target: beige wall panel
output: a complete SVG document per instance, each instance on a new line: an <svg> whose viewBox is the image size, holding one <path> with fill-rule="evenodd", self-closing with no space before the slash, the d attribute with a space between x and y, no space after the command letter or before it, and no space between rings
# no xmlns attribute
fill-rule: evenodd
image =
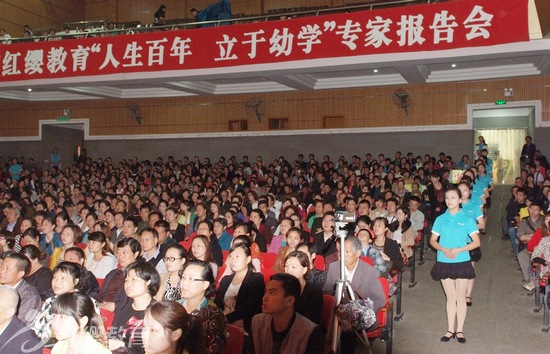
<svg viewBox="0 0 550 354"><path fill-rule="evenodd" d="M489 103L499 99L511 101L542 100L542 121L550 122L550 76L491 81L399 86L375 88L331 90L304 92L287 92L255 95L264 101L266 114L261 122L245 113L245 104L253 95L236 95L130 100L140 106L143 117L142 125L138 125L131 117L126 106L128 100L105 100L61 102L33 102L23 103L4 100L0 104L3 113L0 119L0 136L14 136L37 135L39 119L54 119L62 114L64 108L70 108L73 118L90 118L90 135L155 134L193 133L206 132L227 132L229 120L247 120L251 131L269 130L269 118L288 118L291 129L318 129L322 127L324 116L344 116L344 127L382 127L465 124L467 119L467 104ZM396 107L392 100L392 93L398 88L406 89L410 96L411 104L409 115L405 116L403 109ZM505 87L514 88L514 96L505 98L503 92Z"/></svg>

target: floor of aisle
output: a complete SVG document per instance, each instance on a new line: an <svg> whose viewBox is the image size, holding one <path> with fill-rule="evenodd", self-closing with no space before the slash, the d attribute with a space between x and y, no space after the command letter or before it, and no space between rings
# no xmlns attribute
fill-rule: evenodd
<svg viewBox="0 0 550 354"><path fill-rule="evenodd" d="M441 342L440 337L446 333L445 295L439 281L432 280L430 272L435 260L435 253L431 251L426 253L426 263L416 267L417 286L409 289L410 272L404 272L402 311L404 315L402 319L394 323L393 353L399 354L466 353L485 354L546 353L550 351L550 334L542 332L542 312L534 313L534 299L522 286L522 277L518 264L511 251L510 241L500 239L502 235L500 217L505 214L505 208L509 198L509 186L497 186L492 197L492 206L488 214L487 234L481 236L483 257L476 267L476 281L472 300L473 304L468 310L464 331L467 341L464 345L453 339L447 343ZM385 344L377 340L374 344L373 353L385 353ZM357 353L367 353L365 347L357 348Z"/></svg>

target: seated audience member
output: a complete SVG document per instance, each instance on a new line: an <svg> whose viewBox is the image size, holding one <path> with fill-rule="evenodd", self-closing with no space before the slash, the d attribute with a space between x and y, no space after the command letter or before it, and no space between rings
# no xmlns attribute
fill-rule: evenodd
<svg viewBox="0 0 550 354"><path fill-rule="evenodd" d="M26 245L21 249L20 253L26 256L29 260L31 264L31 269L25 279L29 284L35 286L39 292L42 300L43 301L54 295L52 290L51 283L53 273L51 269L42 265L39 260L40 252L38 248L34 245Z"/></svg>
<svg viewBox="0 0 550 354"><path fill-rule="evenodd" d="M323 257L325 257L335 252L336 248L335 240L336 238L334 232L334 213L326 213L325 214L322 220L322 231L318 232L313 235L313 242L317 249Z"/></svg>
<svg viewBox="0 0 550 354"><path fill-rule="evenodd" d="M294 308L296 312L307 318L316 324L320 324L321 320L321 311L318 310L323 308L323 295L322 290L306 280L306 278L310 270L310 263L308 257L305 253L298 251L293 251L286 256L284 272L293 275L299 280L301 287L300 297L296 299Z"/></svg>
<svg viewBox="0 0 550 354"><path fill-rule="evenodd" d="M227 319L228 323L244 328L246 334L250 333L252 317L256 314L261 312L262 292L265 286L262 274L254 272L250 248L245 243L240 243L232 246L228 259L228 263L232 273L222 278L216 293L215 302L219 309L223 311Z"/></svg>
<svg viewBox="0 0 550 354"><path fill-rule="evenodd" d="M265 216L264 223L270 230L272 234L273 234L276 229L278 225L278 223L277 219L273 216L274 214L269 209L269 203L267 199L267 197L263 196L258 202L258 207L262 212ZM272 239L271 244L273 241Z"/></svg>
<svg viewBox="0 0 550 354"><path fill-rule="evenodd" d="M386 200L386 209L387 213L385 217L388 221L388 227L392 230L397 222L396 214L397 208L397 207L399 203L396 198L392 197Z"/></svg>
<svg viewBox="0 0 550 354"><path fill-rule="evenodd" d="M213 221L213 233L216 238L221 249L225 251L229 251L231 247L232 236L226 231L226 227L227 223L225 219L220 217Z"/></svg>
<svg viewBox="0 0 550 354"><path fill-rule="evenodd" d="M550 270L550 238L549 236L545 236L541 238L539 243L535 246L531 256L531 260L538 263L542 265L540 270L541 274L547 274ZM547 234L549 229L550 229L547 222L545 222L545 233ZM545 220L549 219L548 214ZM548 294L544 294L544 296L548 296Z"/></svg>
<svg viewBox="0 0 550 354"><path fill-rule="evenodd" d="M228 210L225 214L225 219L227 223L226 228L226 230L233 238L236 225L238 218L237 213L233 210Z"/></svg>
<svg viewBox="0 0 550 354"><path fill-rule="evenodd" d="M167 207L165 217L165 222L168 224L166 230L171 234L171 238L175 240L176 242L180 242L184 240L185 236L185 225L180 224L178 221L178 213L175 207ZM154 224L156 229L157 225L160 221Z"/></svg>
<svg viewBox="0 0 550 354"><path fill-rule="evenodd" d="M183 307L175 301L162 300L162 301L151 304L147 309L144 317L142 335L144 351L148 354L168 354L173 353L178 354L183 353L187 353L188 341L193 339L188 337L188 326L189 316Z"/></svg>
<svg viewBox="0 0 550 354"><path fill-rule="evenodd" d="M110 243L106 236L103 232L91 232L88 237L88 249L90 253L86 261L86 268L94 274L97 279L104 279L109 272L116 268L117 260L112 251L110 245Z"/></svg>
<svg viewBox="0 0 550 354"><path fill-rule="evenodd" d="M360 260L361 252L361 243L358 238L351 236L347 236L344 244L345 250L344 255L345 273L352 274L351 283L351 287L358 297L364 299L368 298L372 300L374 312L378 312L386 303L385 295L378 277L378 272L371 266L367 263ZM339 262L335 262L330 265L325 285L323 291L334 295L336 282L340 277L340 266ZM353 353L356 345L356 335L352 332L342 333L342 353ZM388 220L382 217L381 219Z"/></svg>
<svg viewBox="0 0 550 354"><path fill-rule="evenodd" d="M82 235L82 231L78 226L74 225L67 225L61 230L60 237L62 245L63 246L54 248L53 252L50 259L50 268L52 269L60 262L64 261L65 251L69 248L76 246L80 242Z"/></svg>
<svg viewBox="0 0 550 354"><path fill-rule="evenodd" d="M3 224L0 230L1 232L7 231L15 235L20 229L21 219L20 210L12 205L8 203L8 206L3 211L5 214L5 219L3 220Z"/></svg>
<svg viewBox="0 0 550 354"><path fill-rule="evenodd" d="M271 243L272 237L273 239L273 234L270 228L264 223L265 217L264 213L259 209L253 209L249 216L250 221L252 221L265 241L266 245Z"/></svg>
<svg viewBox="0 0 550 354"><path fill-rule="evenodd" d="M51 336L51 326L53 315L51 308L54 301L60 295L77 291L85 295L89 290L90 284L86 282L86 280L81 277L81 267L74 263L66 261L60 263L54 268L53 273L52 284L53 296L45 300L38 314L32 323L31 327L40 338L45 341L49 340ZM96 302L94 302L98 315L99 313L99 309Z"/></svg>
<svg viewBox="0 0 550 354"><path fill-rule="evenodd" d="M218 272L218 266L214 259L212 255L212 251L210 245L210 243L207 236L202 235L198 235L193 238L191 247L190 258L200 260L209 263L212 269L215 278Z"/></svg>
<svg viewBox="0 0 550 354"><path fill-rule="evenodd" d="M167 249L174 245L179 244L176 240L170 233L170 227L167 221L163 220L160 220L155 223L154 229L157 231L159 238L159 245L160 253L164 258Z"/></svg>
<svg viewBox="0 0 550 354"><path fill-rule="evenodd" d="M159 242L159 236L157 231L153 228L146 227L142 230L140 234L140 242L142 251L141 258L154 266L159 274L164 274L167 272L165 264L158 244Z"/></svg>
<svg viewBox="0 0 550 354"><path fill-rule="evenodd" d="M511 243L513 253L517 256L519 243L517 237L516 232L518 225L520 222L519 213L520 209L526 206L525 202L526 200L526 192L524 188L518 188L515 194L509 202L506 207L506 216L503 221L503 225L506 229L506 233Z"/></svg>
<svg viewBox="0 0 550 354"><path fill-rule="evenodd" d="M373 220L379 217L385 217L387 214L386 206L386 202L384 196L382 195L375 199L375 209L370 211L369 216L370 219Z"/></svg>
<svg viewBox="0 0 550 354"><path fill-rule="evenodd" d="M285 242L287 232L291 228L293 224L293 220L289 218L283 218L279 225L279 235L274 235L267 251L269 253L278 253L279 249L285 245L286 245L286 240Z"/></svg>
<svg viewBox="0 0 550 354"><path fill-rule="evenodd" d="M388 233L388 222L386 218L381 217L374 219L373 228L374 235L375 237L372 246L376 249L381 252L382 256L386 262L387 267L390 271L395 270L401 270L404 265L399 246L396 241L386 237Z"/></svg>
<svg viewBox="0 0 550 354"><path fill-rule="evenodd" d="M419 209L421 202L420 198L417 196L411 196L409 200L408 205L410 213L410 220L412 224L413 232L417 232L424 229L425 215Z"/></svg>
<svg viewBox="0 0 550 354"><path fill-rule="evenodd" d="M372 236L369 230L365 229L362 229L357 232L357 237L361 243L361 256L365 256L370 258L373 262L374 268L379 272L379 276L386 275L387 268L385 260L382 256L381 252L372 246Z"/></svg>
<svg viewBox="0 0 550 354"><path fill-rule="evenodd" d="M54 249L59 247L63 247L59 234L54 231L55 225L53 219L49 217L45 217L42 221L41 228L42 234L40 244L45 250L50 257L53 253Z"/></svg>
<svg viewBox="0 0 550 354"><path fill-rule="evenodd" d="M180 274L179 274L187 260L188 255L184 247L178 244L175 244L167 249L164 257L164 261L167 269L167 273L160 275L160 280L161 282L159 290L155 298L157 301L166 300L171 300L175 301L181 299L180 284Z"/></svg>
<svg viewBox="0 0 550 354"><path fill-rule="evenodd" d="M89 296L95 299L98 294L100 290L99 281L98 283L97 279L94 274L84 267L85 257L84 251L78 247L72 247L67 249L65 253L65 261L74 263L79 265L81 273L80 278L80 283L86 284L84 293Z"/></svg>
<svg viewBox="0 0 550 354"><path fill-rule="evenodd" d="M185 309L190 316L190 320L188 336L193 339L189 342L188 353L201 353L222 354L224 349L226 337L225 333L226 321L225 317L222 311L218 308L214 302L208 299L214 291L215 279L209 263L199 260L189 260L185 265L181 273L181 295L182 299L178 301Z"/></svg>
<svg viewBox="0 0 550 354"><path fill-rule="evenodd" d="M324 214L323 209L323 204L322 200L318 199L319 200L315 200L313 204L314 208L312 212L311 213L307 215L308 227L313 233L313 228L312 230L313 224L315 219L319 218L323 218Z"/></svg>
<svg viewBox="0 0 550 354"><path fill-rule="evenodd" d="M307 255L309 260L309 271L305 277L307 281L316 287L322 289L326 281L327 273L324 271L314 266L314 261L317 256L317 251L313 243L309 242L307 243L302 243L298 245L297 250Z"/></svg>
<svg viewBox="0 0 550 354"><path fill-rule="evenodd" d="M288 254L296 250L298 245L303 241L303 235L302 230L296 227L292 227L287 231L285 239L287 245L280 247L272 269L276 272L284 272L285 264L285 260Z"/></svg>
<svg viewBox="0 0 550 354"><path fill-rule="evenodd" d="M19 303L19 296L16 290L7 285L0 285L0 297L2 300L0 303L0 353L17 353L42 354L42 346L39 339L33 331L22 321L16 316L18 301Z"/></svg>
<svg viewBox="0 0 550 354"><path fill-rule="evenodd" d="M311 234L313 235L322 231L322 222L326 213L334 213L335 209L333 204L329 201L324 200L326 201L323 201L323 214L315 219L312 223L311 228L310 226Z"/></svg>
<svg viewBox="0 0 550 354"><path fill-rule="evenodd" d="M208 241L212 255L213 259L217 266L220 266L223 262L223 257L219 243L217 237L213 237L213 224L209 221L206 220L198 222L197 227L197 235L202 235L206 237Z"/></svg>
<svg viewBox="0 0 550 354"><path fill-rule="evenodd" d="M262 304L262 313L255 316L252 320L252 336L255 353L272 353L276 350L281 353L306 354L324 353L324 336L321 330L317 325L295 311L295 303L300 297L301 290L300 281L290 274L278 273L271 276L266 286Z"/></svg>
<svg viewBox="0 0 550 354"><path fill-rule="evenodd" d="M51 325L52 331L57 341L52 350L52 354L76 353L76 352L100 354L105 354L112 353L104 346L107 344L106 331L101 316L97 311L97 305L86 295L76 292L61 294L56 298L51 307L51 312L53 317Z"/></svg>
<svg viewBox="0 0 550 354"><path fill-rule="evenodd" d="M2 254L13 250L15 243L15 236L12 232L5 230L0 230L0 255Z"/></svg>
<svg viewBox="0 0 550 354"><path fill-rule="evenodd" d="M124 271L124 291L126 295L126 299L118 304L115 311L112 327L116 329L118 333L109 333L109 350L116 351L122 348L128 349L133 353L145 353L143 347L141 335L143 327L143 320L147 307L154 302L153 296L158 292L160 284L160 277L154 266L147 262L138 261L129 265Z"/></svg>
<svg viewBox="0 0 550 354"><path fill-rule="evenodd" d="M253 260L261 259L262 253L260 246L255 242L253 241L252 237L257 231L254 226L250 223L240 223L242 224L237 224L233 236L233 244L235 243L236 239L240 237L241 240L244 237L246 237L250 243L251 253L256 271L260 272L259 271L260 263L256 264Z"/></svg>
<svg viewBox="0 0 550 354"><path fill-rule="evenodd" d="M22 235L22 242L26 245L33 245L37 247L40 251L40 255L39 260L42 265L49 268L49 259L50 257L40 243L40 238L41 236L39 231L35 228L28 228Z"/></svg>
<svg viewBox="0 0 550 354"><path fill-rule="evenodd" d="M137 240L139 243L140 239L140 238L138 234L138 222L135 218L131 217L126 217L123 222L122 232L121 232L124 238L133 238Z"/></svg>
<svg viewBox="0 0 550 354"><path fill-rule="evenodd" d="M521 243L519 247L520 251L518 252L517 259L525 281L528 282L522 286L527 290L531 291L535 288L534 279L529 279L530 258L533 256L528 254L535 251L532 243L533 250L528 250L526 246L530 243L537 231L543 229L547 230L549 220L546 214L543 218L540 214L541 206L539 202L533 202L528 208L529 216L523 219L519 224L517 232L517 236ZM544 258L550 258L549 254Z"/></svg>
<svg viewBox="0 0 550 354"><path fill-rule="evenodd" d="M414 246L416 234L413 232L412 225L408 218L409 218L409 210L400 206L396 209L396 221L392 232L388 233L387 237L395 241L399 244L400 248L405 254L408 258L412 257L414 250L412 246Z"/></svg>
<svg viewBox="0 0 550 354"><path fill-rule="evenodd" d="M141 252L141 248L138 241L133 238L125 238L118 242L116 255L118 262L118 267L109 272L105 278L99 293L96 298L100 303L99 308L114 312L115 308L115 303L125 300L125 295L123 291L124 278L123 277L124 271L128 266L130 264L137 260Z"/></svg>
<svg viewBox="0 0 550 354"><path fill-rule="evenodd" d="M359 216L356 220L355 227L354 231L356 235L360 229L365 229L369 231L371 231L371 226L372 222L368 216L367 216L361 215L363 216Z"/></svg>
<svg viewBox="0 0 550 354"><path fill-rule="evenodd" d="M31 266L29 259L25 256L12 251L4 254L4 260L0 267L0 284L13 288L17 291L20 300L16 311L17 317L28 325L32 323L41 306L41 299L40 294L36 288L24 280L24 277L30 272Z"/></svg>

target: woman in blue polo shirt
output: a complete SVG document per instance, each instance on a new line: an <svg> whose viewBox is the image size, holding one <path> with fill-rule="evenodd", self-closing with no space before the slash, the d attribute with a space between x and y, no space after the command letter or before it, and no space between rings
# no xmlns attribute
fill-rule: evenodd
<svg viewBox="0 0 550 354"><path fill-rule="evenodd" d="M460 206L462 195L458 189L453 188L446 191L445 196L445 202L447 206L447 211L436 219L432 228L432 235L429 244L437 250L437 259L431 273L433 278L441 281L447 300L446 304L448 324L448 331L440 340L446 342L455 336L460 343L466 342L463 332L463 327L467 313L466 296L469 280L475 278L475 272L470 259L469 251L480 246L479 233L476 223Z"/></svg>
<svg viewBox="0 0 550 354"><path fill-rule="evenodd" d="M481 233L485 228L486 222L482 208L484 206L476 204L470 200L472 187L470 181L463 181L457 186L462 195L462 199L461 204L463 210L475 221L478 228ZM469 279L469 283L466 298L467 307L472 305L472 295L475 279ZM475 269L475 263L481 259L481 251L477 252L471 252L470 254L472 265Z"/></svg>

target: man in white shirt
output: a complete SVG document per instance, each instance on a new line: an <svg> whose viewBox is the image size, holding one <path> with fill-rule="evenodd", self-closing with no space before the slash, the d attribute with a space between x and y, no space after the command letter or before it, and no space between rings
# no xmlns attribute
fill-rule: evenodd
<svg viewBox="0 0 550 354"><path fill-rule="evenodd" d="M163 256L160 251L159 244L159 235L157 231L153 228L145 228L140 235L141 239L140 241L141 247L143 252L141 257L146 261L153 265L160 275L167 273L166 266L163 259Z"/></svg>
<svg viewBox="0 0 550 354"><path fill-rule="evenodd" d="M11 36L4 31L6 30L2 28L1 30L0 28L0 43L5 44L11 44Z"/></svg>
<svg viewBox="0 0 550 354"><path fill-rule="evenodd" d="M412 224L413 232L417 232L424 229L424 225L425 217L424 215L418 208L420 204L420 199L416 196L411 196L408 204L410 212L410 220Z"/></svg>

